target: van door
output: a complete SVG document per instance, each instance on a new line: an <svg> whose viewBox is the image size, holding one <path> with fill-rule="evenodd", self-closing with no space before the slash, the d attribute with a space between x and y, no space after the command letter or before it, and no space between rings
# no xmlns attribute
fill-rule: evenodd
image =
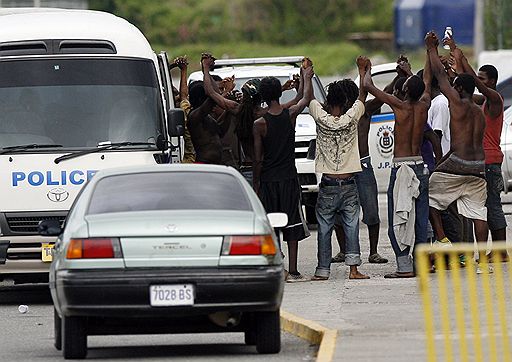
<svg viewBox="0 0 512 362"><path fill-rule="evenodd" d="M179 106L174 103L174 98L172 88L172 80L169 69L169 65L168 56L165 51L161 51L157 56L159 65L160 75L162 82L164 90L165 100L166 118L167 120L167 111L171 109ZM171 146L171 163L179 163L182 161L183 151L182 139L177 137L170 138ZM167 131L167 125L165 125L166 133Z"/></svg>

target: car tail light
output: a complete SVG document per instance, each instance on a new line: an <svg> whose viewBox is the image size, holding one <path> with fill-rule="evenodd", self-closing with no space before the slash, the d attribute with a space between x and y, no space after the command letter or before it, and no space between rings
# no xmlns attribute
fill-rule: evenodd
<svg viewBox="0 0 512 362"><path fill-rule="evenodd" d="M118 258L122 257L119 239L117 238L92 238L88 239L71 239L66 256L67 259L81 259L104 258Z"/></svg>
<svg viewBox="0 0 512 362"><path fill-rule="evenodd" d="M271 235L256 235L254 236L234 236L226 237L224 241L222 253L224 255L276 255L276 249L274 241Z"/></svg>

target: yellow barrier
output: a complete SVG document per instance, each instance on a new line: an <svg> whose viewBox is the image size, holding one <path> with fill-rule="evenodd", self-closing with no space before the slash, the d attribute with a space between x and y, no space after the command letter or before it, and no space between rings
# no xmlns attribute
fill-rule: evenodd
<svg viewBox="0 0 512 362"><path fill-rule="evenodd" d="M426 337L427 362L441 361L452 362L458 361L467 362L471 361L480 362L488 361L493 362L503 361L512 362L510 334L512 327L512 263L490 263L486 254L487 245L465 244L454 244L451 248L426 245L417 246L416 254L417 268L424 313ZM491 250L494 256L498 256L508 249L506 243L493 243ZM480 256L479 264L474 261L475 254ZM431 273L431 264L434 260L435 273ZM465 263L461 262L461 257L465 257Z"/></svg>

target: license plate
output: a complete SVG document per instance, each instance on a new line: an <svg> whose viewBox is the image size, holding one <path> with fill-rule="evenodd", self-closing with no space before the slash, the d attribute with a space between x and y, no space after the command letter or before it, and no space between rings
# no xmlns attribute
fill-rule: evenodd
<svg viewBox="0 0 512 362"><path fill-rule="evenodd" d="M43 262L51 262L53 258L53 252L54 244L43 243L41 249L42 253L41 258Z"/></svg>
<svg viewBox="0 0 512 362"><path fill-rule="evenodd" d="M156 285L150 286L150 302L151 306L173 306L194 305L194 285L190 284L181 284L179 285Z"/></svg>

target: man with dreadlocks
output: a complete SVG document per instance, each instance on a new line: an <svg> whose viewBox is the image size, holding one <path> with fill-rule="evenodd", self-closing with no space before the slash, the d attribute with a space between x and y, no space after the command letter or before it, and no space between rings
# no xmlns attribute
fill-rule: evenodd
<svg viewBox="0 0 512 362"><path fill-rule="evenodd" d="M426 121L431 99L431 85L432 75L428 55L422 79L416 75L409 76L401 88L405 95L403 100L394 95L383 92L374 86L371 75L371 66L367 69L364 79L364 86L366 90L391 107L395 114L394 138L395 142L393 163L388 190L388 235L397 260L397 272L386 274L384 278L408 278L415 277L412 253L416 244L427 243L427 228L429 211L428 198L428 183L429 171L421 155L421 148Z"/></svg>
<svg viewBox="0 0 512 362"><path fill-rule="evenodd" d="M380 100L374 98L365 102L365 112L359 121L358 126L358 140L360 160L362 171L355 174L356 184L358 191L359 199L363 215L362 219L363 223L367 225L370 247L368 261L375 264L387 263L389 260L381 256L377 251L379 239L380 221L379 215L378 192L377 183L371 161L368 139L370 128L371 117L380 110L383 104ZM396 82L402 77L408 76L411 72L408 60L405 56L400 55L397 60L397 64L396 68L397 74L394 78L383 90L387 93L392 93ZM345 236L342 227L339 222L335 222L335 229L336 235L340 248L340 252L332 258L331 263L339 263L345 261Z"/></svg>
<svg viewBox="0 0 512 362"><path fill-rule="evenodd" d="M340 215L346 239L346 246L345 263L350 266L349 279L368 279L369 277L360 273L357 268L361 263L359 239L359 217L360 209L358 193L354 174L361 171L358 143L358 124L365 111L364 102L367 94L362 87L358 87L351 79L346 79L329 83L325 108L315 99L311 100L309 107L310 113L317 125L317 145L315 159L315 170L322 175L316 208L318 224L318 264L312 280L327 280L330 275L330 268L332 252L331 238L336 215ZM357 62L361 81L369 61L367 57L358 57Z"/></svg>

